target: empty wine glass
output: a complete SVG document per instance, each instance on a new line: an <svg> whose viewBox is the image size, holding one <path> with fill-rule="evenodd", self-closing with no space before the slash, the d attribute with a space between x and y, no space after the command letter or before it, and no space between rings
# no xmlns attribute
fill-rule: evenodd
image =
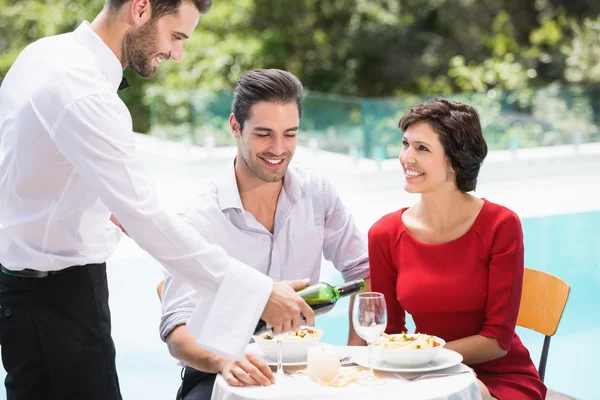
<svg viewBox="0 0 600 400"><path fill-rule="evenodd" d="M290 378L285 375L283 368L282 353L282 343L283 337L289 334L288 332L282 334L276 335L272 339L276 341L277 351L277 365L276 378L276 382L280 382L284 381Z"/></svg>
<svg viewBox="0 0 600 400"><path fill-rule="evenodd" d="M385 298L383 294L375 292L364 292L356 295L352 312L352 321L355 332L368 343L368 357L369 373L367 377L359 381L358 384L369 385L376 385L385 383L385 381L377 379L374 374L372 366L372 352L373 342L384 333L387 323L387 315Z"/></svg>

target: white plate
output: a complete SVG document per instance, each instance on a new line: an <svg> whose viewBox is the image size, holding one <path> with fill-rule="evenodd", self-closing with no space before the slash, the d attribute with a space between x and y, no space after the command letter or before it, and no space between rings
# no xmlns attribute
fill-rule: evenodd
<svg viewBox="0 0 600 400"><path fill-rule="evenodd" d="M462 355L454 351L448 349L442 348L437 357L427 364L421 366L409 367L404 367L392 364L377 358L374 350L373 354L372 367L377 370L393 372L426 372L444 369L452 367L461 363L463 359ZM362 366L368 367L368 351L364 347L364 351L356 352L352 357L352 361Z"/></svg>
<svg viewBox="0 0 600 400"><path fill-rule="evenodd" d="M252 352L262 357L268 365L273 366L277 366L277 360L273 360L265 356L256 343L252 343L248 345L247 350ZM284 361L281 365L285 367L288 366L303 366L307 364L307 359L302 359L304 360L300 360L292 362L288 362Z"/></svg>

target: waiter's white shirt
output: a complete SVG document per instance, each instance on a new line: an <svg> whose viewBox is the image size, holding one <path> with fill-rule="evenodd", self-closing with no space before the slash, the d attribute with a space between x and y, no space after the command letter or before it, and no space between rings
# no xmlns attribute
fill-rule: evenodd
<svg viewBox="0 0 600 400"><path fill-rule="evenodd" d="M200 344L221 354L236 358L240 357L271 293L273 280L227 255L222 248L207 243L195 229L168 214L158 203L153 184L147 179L145 170L135 155L135 146L130 113L116 92L122 78L122 66L115 55L92 29L85 21L74 32L42 39L26 47L18 57L0 86L0 263L9 269L60 270L70 266L104 262L116 248L120 234L108 221L113 213L133 239L175 276L186 281L202 294L190 326ZM248 315L245 321L239 321L238 314Z"/></svg>
<svg viewBox="0 0 600 400"><path fill-rule="evenodd" d="M187 222L211 243L221 246L233 257L277 281L310 278L312 284L319 280L323 257L331 262L341 273L345 282L369 277L368 251L366 238L356 226L350 212L341 200L332 184L318 171L291 163L286 173L276 207L273 234L268 230L249 212L244 209L240 197L233 161L223 175L211 183L208 190L198 196L181 216ZM176 326L188 323L198 300L193 289L187 282L167 274L163 290L163 311L160 327L160 334L163 341Z"/></svg>

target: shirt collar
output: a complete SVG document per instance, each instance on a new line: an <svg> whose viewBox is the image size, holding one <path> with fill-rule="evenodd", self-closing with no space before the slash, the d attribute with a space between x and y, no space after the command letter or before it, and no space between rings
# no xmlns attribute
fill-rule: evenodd
<svg viewBox="0 0 600 400"><path fill-rule="evenodd" d="M217 195L219 207L223 211L230 208L244 210L239 193L235 171L235 160L232 161L226 171L217 182ZM295 202L299 200L301 196L303 186L307 181L295 171L294 167L288 166L283 182L283 189L290 198Z"/></svg>
<svg viewBox="0 0 600 400"><path fill-rule="evenodd" d="M217 194L219 206L222 211L231 208L243 210L243 208L240 196L235 173L235 158L229 165L224 174L220 178L217 183Z"/></svg>
<svg viewBox="0 0 600 400"><path fill-rule="evenodd" d="M300 174L298 174L294 167L289 166L284 177L283 186L284 190L293 202L297 202L301 197L302 189L306 181Z"/></svg>
<svg viewBox="0 0 600 400"><path fill-rule="evenodd" d="M94 53L105 72L115 91L116 92L122 80L123 75L123 71L121 63L114 53L92 29L88 21L84 21L79 26L74 33L77 41Z"/></svg>

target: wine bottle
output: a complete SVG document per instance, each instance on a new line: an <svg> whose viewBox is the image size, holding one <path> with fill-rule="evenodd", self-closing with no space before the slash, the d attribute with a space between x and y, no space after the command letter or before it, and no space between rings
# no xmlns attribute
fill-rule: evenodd
<svg viewBox="0 0 600 400"><path fill-rule="evenodd" d="M323 315L332 309L340 298L352 295L364 290L366 287L365 280L360 280L348 282L338 286L333 286L324 282L320 282L302 289L297 292L315 312L315 316ZM255 334L260 332L266 330L266 323L261 319L258 323L255 330Z"/></svg>

